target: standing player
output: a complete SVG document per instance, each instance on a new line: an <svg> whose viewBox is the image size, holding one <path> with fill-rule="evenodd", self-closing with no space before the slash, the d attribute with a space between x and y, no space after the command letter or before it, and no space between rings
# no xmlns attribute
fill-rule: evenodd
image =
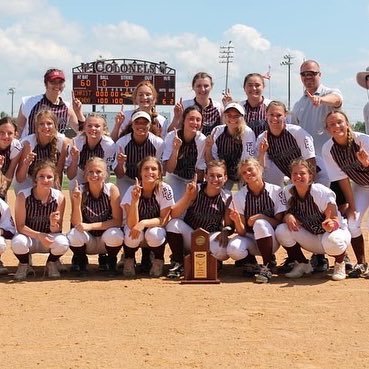
<svg viewBox="0 0 369 369"><path fill-rule="evenodd" d="M134 260L136 251L140 246L145 247L152 251L154 256L149 274L153 277L160 277L163 271L165 246L166 242L166 234L165 227L170 215L171 208L174 204L174 200L172 190L170 186L162 181L163 172L161 163L156 157L148 156L139 163L139 179L136 177L136 183L128 189L123 198L121 204L125 211L127 220L125 228L124 247L124 257L123 274L127 277L134 277L136 273Z"/></svg>
<svg viewBox="0 0 369 369"><path fill-rule="evenodd" d="M337 181L348 203L348 207L345 212L352 238L351 243L357 260L357 264L351 272L348 273L349 277L359 277L368 274L368 265L365 259L365 253L364 240L362 234L362 230L368 230L369 202L369 136L365 134L352 131L347 115L343 112L338 110L334 110L326 116L326 128L331 137L323 146L323 158L325 162L329 176L332 181Z"/></svg>
<svg viewBox="0 0 369 369"><path fill-rule="evenodd" d="M239 103L243 106L245 111L244 118L247 124L247 126L251 128L255 134L256 139L263 131L267 130L266 109L270 101L263 96L265 85L264 79L262 75L258 73L249 73L244 79L243 86L247 99ZM229 91L227 91L223 98L224 105L227 105L228 103L234 101Z"/></svg>
<svg viewBox="0 0 369 369"><path fill-rule="evenodd" d="M175 201L179 200L182 196L185 190L187 183L197 174L199 181L203 179L204 173L206 166L204 158L204 149L206 137L201 133L202 121L202 116L199 108L195 104L185 109L182 120L183 124L180 130L175 129L168 134L165 141L163 158L164 168L166 175L165 181L170 185L173 190Z"/></svg>
<svg viewBox="0 0 369 369"><path fill-rule="evenodd" d="M109 271L114 273L116 267L117 255L121 248L123 243L123 233L120 228L122 223L122 212L120 205L119 193L118 189L114 184L105 182L108 177L107 164L102 158L92 157L86 163L84 173L85 183L80 187L77 181L74 189L71 193L71 202L72 208L71 219L71 223L73 227L67 236L70 242L70 247L74 254L72 261L72 270L84 273L88 262L87 254L107 254L106 259Z"/></svg>
<svg viewBox="0 0 369 369"><path fill-rule="evenodd" d="M157 129L153 133L158 135L160 137L165 138L168 126L168 122L166 117L156 112L156 106L155 106L158 94L152 83L148 81L141 81L136 87L132 94L132 98L133 104L138 108L131 110L123 111L123 105L121 111L115 116L115 124L111 133L111 137L115 142L122 136L131 122L132 115L137 111L144 111L152 116L152 124L151 129Z"/></svg>
<svg viewBox="0 0 369 369"><path fill-rule="evenodd" d="M99 157L105 160L109 169L114 160L116 147L114 142L108 135L108 129L106 120L102 115L95 113L90 113L85 120L83 128L83 132L73 139L73 143L71 147L69 147L69 154L66 161L67 171L67 175L70 181L77 180L79 184L84 182L84 171L86 163L91 157ZM70 189L74 189L74 182L70 182Z"/></svg>
<svg viewBox="0 0 369 369"><path fill-rule="evenodd" d="M40 161L48 159L56 165L58 176L58 178L55 183L56 188L60 189L62 184L58 181L62 179L67 152L67 149L69 141L65 136L59 133L57 126L58 122L57 117L51 110L41 110L36 114L35 125L35 133L27 136L22 139L23 148L19 164L17 168L16 175L17 184L15 185L17 191L27 188L32 186L32 174L35 164Z"/></svg>
<svg viewBox="0 0 369 369"><path fill-rule="evenodd" d="M225 124L214 128L210 136L207 137L206 146L206 160L224 160L227 167L227 175L228 179L225 188L231 190L234 184L237 183L239 188L241 187L238 171L238 163L242 160L249 158L255 154L255 134L246 124L244 117L245 113L243 108L239 103L231 102L224 108L224 118Z"/></svg>
<svg viewBox="0 0 369 369"><path fill-rule="evenodd" d="M179 128L183 116L183 112L188 106L197 105L201 110L203 118L202 132L206 137L210 134L213 128L221 123L221 119L223 111L222 104L209 97L214 84L211 76L207 73L203 72L199 72L193 77L192 84L192 88L195 93L195 98L183 101L181 97L180 101L175 105L174 112L174 116L172 122L168 128L168 132L173 130L175 128Z"/></svg>
<svg viewBox="0 0 369 369"><path fill-rule="evenodd" d="M34 169L33 174L34 185L30 188L20 191L17 195L15 205L15 218L17 233L13 238L11 242L11 246L12 250L19 261L19 265L14 277L17 280L24 280L32 270L29 264L29 255L33 253L49 253L46 266L47 271L49 278L60 278L60 273L58 267L59 258L67 252L69 245L67 237L61 233L65 206L65 198L61 191L54 188L54 183L57 176L57 171L54 163L47 161L42 161L37 163Z"/></svg>
<svg viewBox="0 0 369 369"><path fill-rule="evenodd" d="M322 169L321 161L320 166L316 167L316 160L313 139L304 129L295 125L286 124L286 118L287 110L284 104L278 101L272 101L267 108L267 112L268 130L264 132L258 137L256 145L258 152L259 161L264 165L266 173L265 177L268 182L283 186L284 176L290 177L290 164L294 159L303 158L311 163L316 170L316 174L315 181L329 186L329 180L327 174Z"/></svg>
<svg viewBox="0 0 369 369"><path fill-rule="evenodd" d="M78 132L78 119L84 120L83 114L80 111L78 118L74 111L67 102L64 102L61 96L65 86L65 76L63 70L53 68L48 70L47 70L44 76L44 82L46 90L44 94L32 96L24 97L23 96L17 120L19 135L22 138L28 135L35 133L35 118L39 110L43 110L47 109L52 111L57 116L58 120L57 126L60 133L64 133L68 123L75 132Z"/></svg>
<svg viewBox="0 0 369 369"><path fill-rule="evenodd" d="M212 161L208 163L205 175L205 183L197 184L197 180L196 176L187 186L183 197L173 206L171 214L173 218L167 225L167 240L172 252L172 261L173 265L168 274L168 278L179 278L183 271L183 261L184 253L190 252L191 242L191 233L198 228L202 228L210 233L210 250L214 257L220 260L224 260L228 259L227 251L228 237L233 231L229 215L229 205L231 201L231 193L223 189L224 185L227 181L226 166L224 161Z"/></svg>
<svg viewBox="0 0 369 369"><path fill-rule="evenodd" d="M159 137L150 132L151 122L151 115L144 111L137 111L132 116L132 132L125 135L116 142L116 156L113 165L113 169L117 176L117 184L119 188L121 199L125 194L127 189L135 183L135 178L139 176L138 169L138 163L147 156L153 156L161 160L163 149L163 140Z"/></svg>
<svg viewBox="0 0 369 369"><path fill-rule="evenodd" d="M256 262L255 255L261 255L263 260L263 264L261 268L254 269L257 283L268 283L272 276L272 267L275 259L274 255L280 246L275 237L275 228L281 221L286 209L285 199L283 195L282 190L279 186L264 182L263 177L263 169L259 162L253 158L240 161L239 168L240 175L245 182L245 186L234 195L234 203L235 209L231 210L230 217L235 225L236 230L239 236L234 238L229 242L227 250L229 249L228 253L233 252L230 256L236 260L244 259L249 253L254 259L254 265ZM246 268L244 272L249 272Z"/></svg>
<svg viewBox="0 0 369 369"><path fill-rule="evenodd" d="M14 138L16 137L17 129L13 119L9 117L4 117L0 119L0 164L2 180L1 179L0 194L0 198L5 199L7 191L11 184L13 180L14 174L18 164L21 154L22 146L18 139Z"/></svg>
<svg viewBox="0 0 369 369"><path fill-rule="evenodd" d="M301 251L301 247L308 251L318 254L322 254L326 253L335 258L335 264L332 279L336 281L346 279L345 264L344 258L351 237L346 225L343 223L335 201L335 194L329 188L317 183L313 183L314 170L308 162L299 158L291 163L291 173L292 185L287 186L284 191L288 204L288 210L283 219L284 223L278 226L276 230L276 236L279 242L286 248L291 249L290 254L293 254L296 261L295 265L291 272L284 274L289 278L299 278L312 272L312 266Z"/></svg>

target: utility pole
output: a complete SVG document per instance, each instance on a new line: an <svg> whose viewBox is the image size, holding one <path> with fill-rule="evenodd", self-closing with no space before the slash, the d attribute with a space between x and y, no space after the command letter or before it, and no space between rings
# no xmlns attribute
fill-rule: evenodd
<svg viewBox="0 0 369 369"><path fill-rule="evenodd" d="M14 99L15 89L16 88L13 87L9 88L8 93L6 94L11 95L11 117L13 117L14 113Z"/></svg>
<svg viewBox="0 0 369 369"><path fill-rule="evenodd" d="M291 65L294 64L290 61L294 58L292 55L288 54L284 55L283 58L284 60L279 64L284 66L286 65L288 69L288 104L287 108L289 112L291 103L290 105L291 89Z"/></svg>
<svg viewBox="0 0 369 369"><path fill-rule="evenodd" d="M232 41L229 41L228 46L220 46L219 57L219 63L225 63L226 65L226 72L225 91L223 92L227 93L228 89L228 81L229 69L229 65L233 60L234 48L235 47L231 46Z"/></svg>

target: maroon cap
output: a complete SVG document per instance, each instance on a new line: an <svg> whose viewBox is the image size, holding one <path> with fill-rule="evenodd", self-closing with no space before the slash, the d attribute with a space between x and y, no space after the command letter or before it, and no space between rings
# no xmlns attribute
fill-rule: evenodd
<svg viewBox="0 0 369 369"><path fill-rule="evenodd" d="M63 72L64 71L58 70L53 70L45 76L45 79L48 81L52 81L57 79L61 79L61 80L65 81L65 76Z"/></svg>

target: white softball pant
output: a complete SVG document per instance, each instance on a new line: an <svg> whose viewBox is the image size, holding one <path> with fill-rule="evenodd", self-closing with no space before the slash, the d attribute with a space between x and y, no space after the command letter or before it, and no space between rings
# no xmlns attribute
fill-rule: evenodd
<svg viewBox="0 0 369 369"><path fill-rule="evenodd" d="M238 235L230 240L228 244L227 251L228 256L234 260L239 260L244 258L249 254L256 256L261 256L260 251L257 246L256 240L268 237L272 237L273 243L273 254L277 251L280 246L275 236L275 232L273 227L267 220L263 219L259 219L254 222L253 229L254 233L247 233L246 236L240 236Z"/></svg>
<svg viewBox="0 0 369 369"><path fill-rule="evenodd" d="M279 225L276 230L276 236L278 241L285 247L291 247L298 243L304 249L315 254L327 254L331 256L337 256L342 255L350 244L351 240L351 235L348 229L339 229L330 233L326 232L323 234L314 235L302 227L297 231L289 231L287 224L284 223Z"/></svg>
<svg viewBox="0 0 369 369"><path fill-rule="evenodd" d="M65 254L68 250L69 246L69 242L67 237L63 234L59 233L49 234L49 236L53 238L54 242L48 248L42 245L40 241L24 235L20 234L15 235L11 241L11 248L15 255L21 255L29 253L50 253L56 256L61 256Z"/></svg>
<svg viewBox="0 0 369 369"><path fill-rule="evenodd" d="M145 230L140 232L138 239L132 239L130 235L130 229L127 225L124 228L124 242L125 246L132 248L136 248L140 246L144 242L150 247L158 247L165 243L166 239L166 232L165 228L161 227L156 227L148 228Z"/></svg>
<svg viewBox="0 0 369 369"><path fill-rule="evenodd" d="M121 247L123 243L123 239L124 235L121 229L116 227L112 227L104 231L104 232L100 237L96 237L85 231L81 232L74 228L71 229L67 236L71 246L76 247L81 247L86 244L86 253L91 255L96 254L102 254L106 253L105 245L111 247Z"/></svg>

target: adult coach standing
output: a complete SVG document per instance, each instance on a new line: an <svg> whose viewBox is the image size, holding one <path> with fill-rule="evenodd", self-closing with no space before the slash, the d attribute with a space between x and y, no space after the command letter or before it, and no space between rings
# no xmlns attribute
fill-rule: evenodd
<svg viewBox="0 0 369 369"><path fill-rule="evenodd" d="M22 138L28 135L35 133L35 119L38 112L46 109L50 110L58 117L58 131L63 134L68 124L78 133L78 120L84 121L85 119L81 109L76 109L78 116L68 103L61 98L61 94L65 87L65 76L63 71L59 69L53 68L48 70L47 70L44 76L45 94L23 97L22 100L17 119L17 124L19 136Z"/></svg>
<svg viewBox="0 0 369 369"><path fill-rule="evenodd" d="M324 121L326 116L332 109L342 107L343 99L341 92L337 89L326 87L321 82L321 73L319 63L313 60L308 60L303 62L300 68L300 74L302 82L305 88L304 94L294 105L291 115L291 123L299 125L304 129L312 136L314 141L315 151L318 155L321 155L322 145L330 138L325 130L325 125Z"/></svg>
<svg viewBox="0 0 369 369"><path fill-rule="evenodd" d="M317 61L313 60L305 60L300 67L300 77L305 89L304 94L295 104L291 113L291 123L299 125L309 133L313 138L316 155L321 156L322 146L329 138L329 136L325 129L325 118L330 111L341 107L343 102L343 98L340 90L328 87L321 83L321 74L320 67ZM337 182L331 182L331 189L336 193L338 206L344 205L346 201L341 191ZM312 264L318 264L314 269L316 271L324 271L328 268L327 260L322 256L318 256L317 261L313 260Z"/></svg>

